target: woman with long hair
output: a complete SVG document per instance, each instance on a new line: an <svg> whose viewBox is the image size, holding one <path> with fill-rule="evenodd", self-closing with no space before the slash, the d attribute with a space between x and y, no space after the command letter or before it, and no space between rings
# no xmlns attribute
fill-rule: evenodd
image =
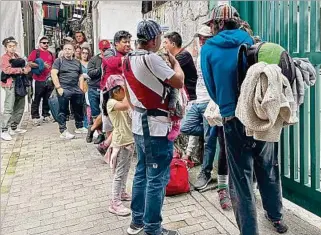
<svg viewBox="0 0 321 235"><path fill-rule="evenodd" d="M82 64L82 69L83 75L85 79L85 96L84 115L85 113L84 122L84 127L87 128L89 123L92 123L91 112L91 110L89 104L88 93L88 89L87 80L90 79L88 75L87 76L88 68L87 70L88 62L92 55L91 56L91 52L89 48L88 48L85 47L81 49L80 60L81 66Z"/></svg>

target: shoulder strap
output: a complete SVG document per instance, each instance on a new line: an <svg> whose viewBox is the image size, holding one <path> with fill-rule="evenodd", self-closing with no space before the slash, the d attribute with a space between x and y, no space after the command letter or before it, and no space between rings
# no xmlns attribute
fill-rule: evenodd
<svg viewBox="0 0 321 235"><path fill-rule="evenodd" d="M154 77L158 79L158 81L164 85L164 86L168 86L169 85L164 82L158 77L157 77L149 67L147 63L145 55L142 56L143 60L143 61L146 67Z"/></svg>
<svg viewBox="0 0 321 235"><path fill-rule="evenodd" d="M245 78L246 71L247 69L247 64L245 69L244 64L244 60L243 62L244 57L246 58L248 46L247 44L242 44L239 48L237 58L237 85L238 91L237 98L239 97L242 83Z"/></svg>
<svg viewBox="0 0 321 235"><path fill-rule="evenodd" d="M40 57L40 50L38 49L36 49L36 59Z"/></svg>

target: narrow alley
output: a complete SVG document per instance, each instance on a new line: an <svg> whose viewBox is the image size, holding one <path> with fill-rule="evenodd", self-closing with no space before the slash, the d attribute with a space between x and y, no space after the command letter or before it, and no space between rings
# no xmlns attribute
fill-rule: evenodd
<svg viewBox="0 0 321 235"><path fill-rule="evenodd" d="M125 234L130 222L130 217L124 217L116 216L108 212L108 207L111 195L112 171L104 162L93 144L87 144L84 135L77 135L76 139L69 141L60 140L56 123L46 124L40 127L33 127L26 112L22 126L28 130L25 134L15 136L14 141L8 142L1 141L1 155L2 159L1 174L1 220L2 224L1 234L8 235L40 234L45 235L89 235L94 234L117 235ZM221 234L237 235L239 232L236 226L233 212L223 212L218 202L216 190L210 190L203 193L195 191L180 196L166 197L163 212L164 227L177 229L181 235L190 234L210 235ZM321 219L309 213L306 217L310 218L309 222L305 221L301 210L294 212L293 208L285 201L285 219L289 226L289 235L321 235ZM259 220L261 234L274 235L273 228L264 217L262 207L258 199ZM132 165L127 189L130 193L133 176L134 162ZM72 129L74 124L70 121L69 125Z"/></svg>

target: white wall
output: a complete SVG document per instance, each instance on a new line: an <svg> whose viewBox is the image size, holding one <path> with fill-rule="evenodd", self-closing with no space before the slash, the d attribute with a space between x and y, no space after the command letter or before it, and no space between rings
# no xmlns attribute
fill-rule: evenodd
<svg viewBox="0 0 321 235"><path fill-rule="evenodd" d="M0 1L1 14L0 15L0 41L7 37L12 36L18 41L17 51L20 55L24 56L24 42L23 27L21 7L21 1ZM5 95L5 91L1 87L0 91L1 95L0 109L3 113L3 108ZM1 49L0 52L2 57L5 52L4 46L0 45ZM28 102L26 102L25 112L28 110Z"/></svg>
<svg viewBox="0 0 321 235"><path fill-rule="evenodd" d="M136 28L139 21L142 20L142 16L141 9L142 5L141 1L100 1L95 9L93 9L93 22L98 26L94 31L96 45L100 39L107 39L112 41L115 33L120 30L124 30L129 31L132 35L133 42L136 38ZM97 52L97 48L95 45L95 52Z"/></svg>

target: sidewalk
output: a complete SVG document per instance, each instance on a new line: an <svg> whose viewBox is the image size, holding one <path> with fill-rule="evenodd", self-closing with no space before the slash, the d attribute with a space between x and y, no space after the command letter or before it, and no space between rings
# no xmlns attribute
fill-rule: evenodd
<svg viewBox="0 0 321 235"><path fill-rule="evenodd" d="M77 135L76 139L69 141L64 141L59 138L57 123L45 124L40 127L32 127L31 122L26 119L22 127L29 129L26 134L15 137L15 141L9 142L1 142L1 234L10 235L38 234L49 235L57 235L61 234L72 235L88 235L95 234L118 235L126 234L126 230L130 222L130 217L119 217L109 213L108 208L111 192L112 174L107 165L103 163L100 155L93 144L87 144L84 135ZM163 219L166 228L178 229L181 235L188 234L212 235L217 234L228 234L235 235L239 234L234 218L233 212L224 212L219 208L216 190L210 190L201 194L195 191L181 196L166 198L163 210ZM290 227L289 235L321 235L321 230L296 216L291 210L285 209L285 219ZM260 203L258 203L260 230L261 234L275 234L272 227L264 218ZM133 163L129 179L128 191L130 191L134 167ZM71 122L69 127L74 128Z"/></svg>

